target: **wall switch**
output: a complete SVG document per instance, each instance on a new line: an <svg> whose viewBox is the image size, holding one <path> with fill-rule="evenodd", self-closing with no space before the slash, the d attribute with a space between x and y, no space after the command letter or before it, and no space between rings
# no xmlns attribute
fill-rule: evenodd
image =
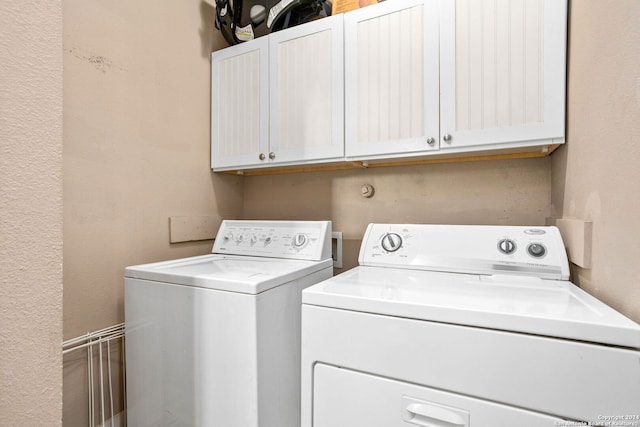
<svg viewBox="0 0 640 427"><path fill-rule="evenodd" d="M593 223L590 221L586 221L575 219L557 219L555 222L566 246L569 259L572 263L584 268L591 268L592 246L592 231Z"/></svg>
<svg viewBox="0 0 640 427"><path fill-rule="evenodd" d="M332 248L333 268L342 268L342 232L332 232Z"/></svg>
<svg viewBox="0 0 640 427"><path fill-rule="evenodd" d="M175 243L193 241L209 240L214 239L220 226L222 219L216 216L173 216L169 218L170 234L170 243Z"/></svg>

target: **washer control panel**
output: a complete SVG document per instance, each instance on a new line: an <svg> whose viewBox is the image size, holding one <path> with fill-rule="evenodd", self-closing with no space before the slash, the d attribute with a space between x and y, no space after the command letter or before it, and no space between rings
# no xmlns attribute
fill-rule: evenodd
<svg viewBox="0 0 640 427"><path fill-rule="evenodd" d="M563 242L558 229L554 227L493 226L457 225L392 224L370 224L365 234L361 248L359 261L360 265L370 265L477 274L506 274L527 275L550 279L567 280L569 276L568 262Z"/></svg>
<svg viewBox="0 0 640 427"><path fill-rule="evenodd" d="M237 255L242 255L309 260L323 260L331 257L331 221L262 221L224 220L221 225L214 243L212 252Z"/></svg>

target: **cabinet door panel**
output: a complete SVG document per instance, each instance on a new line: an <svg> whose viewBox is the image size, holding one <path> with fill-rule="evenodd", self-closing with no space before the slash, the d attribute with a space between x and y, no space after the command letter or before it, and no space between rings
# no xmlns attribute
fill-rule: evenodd
<svg viewBox="0 0 640 427"><path fill-rule="evenodd" d="M438 13L437 2L428 0L397 0L363 8L345 15L345 69L346 157L361 157L419 152L437 148L438 132ZM426 143L429 137L435 138L435 144Z"/></svg>
<svg viewBox="0 0 640 427"><path fill-rule="evenodd" d="M441 127L441 149L487 144L518 143L525 141L546 140L564 137L565 83L566 2L555 0L442 0L441 5ZM443 137L447 134L452 136L447 142Z"/></svg>
<svg viewBox="0 0 640 427"><path fill-rule="evenodd" d="M343 39L342 14L329 18L325 18L270 35L270 111L271 117L270 140L270 150L274 155L273 163L340 158L344 155L343 140L344 113L343 100Z"/></svg>
<svg viewBox="0 0 640 427"><path fill-rule="evenodd" d="M267 162L259 159L260 153L268 154L268 44L266 39L259 39L212 53L212 139L211 162L213 170L230 169Z"/></svg>

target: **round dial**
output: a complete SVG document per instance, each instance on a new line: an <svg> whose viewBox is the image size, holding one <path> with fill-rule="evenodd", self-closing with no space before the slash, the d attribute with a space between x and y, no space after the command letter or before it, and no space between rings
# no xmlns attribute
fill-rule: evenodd
<svg viewBox="0 0 640 427"><path fill-rule="evenodd" d="M509 239L503 239L498 242L498 247L499 251L505 254L512 254L517 249L516 244L513 240Z"/></svg>
<svg viewBox="0 0 640 427"><path fill-rule="evenodd" d="M308 240L307 236L305 234L299 233L295 235L294 236L292 240L292 244L295 248L299 249L303 247L307 244Z"/></svg>
<svg viewBox="0 0 640 427"><path fill-rule="evenodd" d="M382 237L381 242L382 247L385 251L390 252L394 252L401 248L403 241L402 237L396 233L387 233Z"/></svg>
<svg viewBox="0 0 640 427"><path fill-rule="evenodd" d="M530 243L527 248L527 252L532 256L538 258L542 257L546 254L546 250L545 246L539 243Z"/></svg>
<svg viewBox="0 0 640 427"><path fill-rule="evenodd" d="M227 242L233 239L233 233L229 231L229 232L226 233L223 238L224 241Z"/></svg>

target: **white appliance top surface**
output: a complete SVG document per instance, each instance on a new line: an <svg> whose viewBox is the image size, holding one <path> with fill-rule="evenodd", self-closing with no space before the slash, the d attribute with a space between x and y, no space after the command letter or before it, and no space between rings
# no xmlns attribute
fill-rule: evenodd
<svg viewBox="0 0 640 427"><path fill-rule="evenodd" d="M297 279L320 270L332 267L331 248L331 221L294 221L224 220L219 229L212 250L214 254L129 267L125 268L125 277L249 294L256 294Z"/></svg>
<svg viewBox="0 0 640 427"><path fill-rule="evenodd" d="M128 267L125 270L125 277L182 285L249 294L256 294L297 279L325 268L332 268L332 260L314 261L214 254L148 264Z"/></svg>
<svg viewBox="0 0 640 427"><path fill-rule="evenodd" d="M629 347L640 348L640 326L569 282L510 275L484 275L449 273L393 268L360 266L303 290L303 304L308 304L376 314L517 332Z"/></svg>

